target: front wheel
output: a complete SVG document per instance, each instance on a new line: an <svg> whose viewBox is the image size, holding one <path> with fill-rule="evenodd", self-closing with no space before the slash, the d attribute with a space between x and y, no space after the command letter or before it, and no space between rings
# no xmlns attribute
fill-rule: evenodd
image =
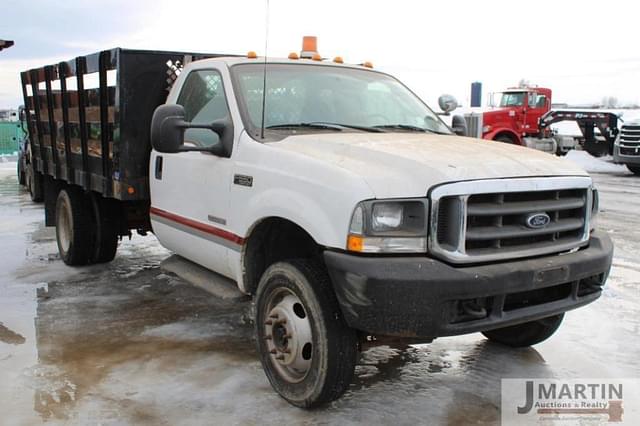
<svg viewBox="0 0 640 426"><path fill-rule="evenodd" d="M504 135L500 135L493 140L495 141L510 144L515 144L515 142L510 136Z"/></svg>
<svg viewBox="0 0 640 426"><path fill-rule="evenodd" d="M560 314L538 320L516 325L483 332L482 334L490 340L512 347L525 347L537 344L549 338L559 327L565 314Z"/></svg>
<svg viewBox="0 0 640 426"><path fill-rule="evenodd" d="M626 165L626 166L632 173L636 175L640 175L640 166L636 166Z"/></svg>
<svg viewBox="0 0 640 426"><path fill-rule="evenodd" d="M267 269L260 280L256 296L256 329L258 350L265 373L272 386L282 397L295 406L310 408L339 398L348 388L354 373L357 357L357 336L355 330L349 328L343 318L328 276L324 268L310 259L276 263Z"/></svg>

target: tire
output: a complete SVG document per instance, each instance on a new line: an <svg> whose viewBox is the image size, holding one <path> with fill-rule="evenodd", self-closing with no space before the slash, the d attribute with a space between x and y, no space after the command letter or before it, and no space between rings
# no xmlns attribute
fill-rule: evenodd
<svg viewBox="0 0 640 426"><path fill-rule="evenodd" d="M17 163L17 173L18 181L19 185L24 186L26 183L25 173L24 173L22 165L22 160L20 157Z"/></svg>
<svg viewBox="0 0 640 426"><path fill-rule="evenodd" d="M632 166L627 164L626 167L635 175L636 175L640 176L640 166Z"/></svg>
<svg viewBox="0 0 640 426"><path fill-rule="evenodd" d="M564 314L560 314L538 320L512 326L483 332L482 334L490 340L496 342L513 347L527 347L541 342L549 338L559 327L563 320Z"/></svg>
<svg viewBox="0 0 640 426"><path fill-rule="evenodd" d="M93 215L94 236L91 263L104 263L112 261L116 255L119 236L118 219L119 215L117 201L110 199L106 199L92 192L90 198Z"/></svg>
<svg viewBox="0 0 640 426"><path fill-rule="evenodd" d="M87 198L80 189L72 187L66 187L59 192L56 203L55 226L56 224L56 238L60 255L65 264L72 266L83 265L90 263L93 250L92 211Z"/></svg>
<svg viewBox="0 0 640 426"><path fill-rule="evenodd" d="M515 143L513 139L511 137L503 135L502 135L495 138L494 141L510 144L514 144Z"/></svg>
<svg viewBox="0 0 640 426"><path fill-rule="evenodd" d="M356 331L348 327L342 315L329 278L324 268L312 260L292 260L271 265L261 277L256 296L256 333L258 350L266 376L278 394L293 405L304 408L311 408L337 399L346 391L353 377L358 354Z"/></svg>
<svg viewBox="0 0 640 426"><path fill-rule="evenodd" d="M31 199L34 202L42 202L44 199L44 192L43 188L44 184L43 180L43 175L35 170L31 167L28 173L28 187Z"/></svg>

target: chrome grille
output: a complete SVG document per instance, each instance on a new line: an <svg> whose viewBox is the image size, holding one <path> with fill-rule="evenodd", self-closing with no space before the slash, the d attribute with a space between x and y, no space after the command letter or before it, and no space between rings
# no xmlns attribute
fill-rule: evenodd
<svg viewBox="0 0 640 426"><path fill-rule="evenodd" d="M463 115L467 125L467 136L472 137L478 138L482 138L483 133L482 128L483 130L483 115L480 113L470 113Z"/></svg>
<svg viewBox="0 0 640 426"><path fill-rule="evenodd" d="M619 142L620 155L632 156L636 156L640 155L640 125L623 125L621 130Z"/></svg>
<svg viewBox="0 0 640 426"><path fill-rule="evenodd" d="M454 263L468 263L524 257L566 251L583 245L588 241L591 198L591 179L587 177L507 179L463 182L439 186L431 192L431 234L429 246L432 253ZM549 224L536 229L526 225L527 216L541 214L549 216Z"/></svg>

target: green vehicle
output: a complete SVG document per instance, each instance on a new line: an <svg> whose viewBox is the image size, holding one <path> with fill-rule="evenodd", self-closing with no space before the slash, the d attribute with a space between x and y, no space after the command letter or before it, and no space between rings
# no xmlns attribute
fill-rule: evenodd
<svg viewBox="0 0 640 426"><path fill-rule="evenodd" d="M0 121L0 155L17 155L17 169L18 181L20 185L27 185L27 179L28 175L27 171L28 163L27 153L28 147L28 133L24 119L24 107L20 106L19 111L12 115L18 114L19 120L14 120Z"/></svg>
<svg viewBox="0 0 640 426"><path fill-rule="evenodd" d="M25 137L20 121L0 121L0 155L15 155L19 149L19 141Z"/></svg>

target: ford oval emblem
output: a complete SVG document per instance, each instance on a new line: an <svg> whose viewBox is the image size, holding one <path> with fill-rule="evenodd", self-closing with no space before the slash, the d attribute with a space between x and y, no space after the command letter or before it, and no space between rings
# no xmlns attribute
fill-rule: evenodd
<svg viewBox="0 0 640 426"><path fill-rule="evenodd" d="M549 215L545 213L531 213L526 218L526 225L530 228L536 229L543 228L549 224L551 220Z"/></svg>

